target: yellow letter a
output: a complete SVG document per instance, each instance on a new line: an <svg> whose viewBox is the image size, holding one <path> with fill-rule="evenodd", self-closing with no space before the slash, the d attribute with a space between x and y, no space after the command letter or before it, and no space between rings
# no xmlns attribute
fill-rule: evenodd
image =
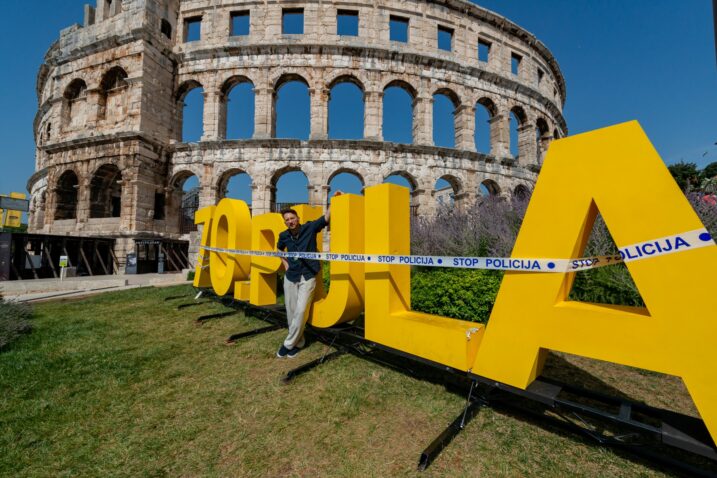
<svg viewBox="0 0 717 478"><path fill-rule="evenodd" d="M551 349L674 375L682 377L713 438L717 436L717 322L715 315L717 300L712 276L717 268L717 248L713 245L629 262L627 267L647 307L636 308L574 302L566 300L575 274L512 272L506 273L473 369L477 374L522 388L527 387L540 372L546 350ZM599 210L619 248L704 228L636 121L556 141L551 146L513 251L513 257L552 258L580 257Z"/></svg>

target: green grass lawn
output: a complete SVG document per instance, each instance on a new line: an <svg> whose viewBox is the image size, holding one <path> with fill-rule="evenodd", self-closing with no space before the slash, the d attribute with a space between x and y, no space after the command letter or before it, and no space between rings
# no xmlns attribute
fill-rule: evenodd
<svg viewBox="0 0 717 478"><path fill-rule="evenodd" d="M0 354L0 471L3 476L401 476L664 476L661 472L548 427L485 408L424 473L415 471L420 452L459 413L465 399L438 385L420 381L352 356L343 356L284 385L280 379L289 370L326 352L326 347L316 342L294 360L277 360L274 355L286 331L279 330L226 346L223 342L230 334L262 326L263 322L240 314L195 326L196 316L226 309L215 302L178 311L162 298L193 290L187 286L161 289L147 288L105 294L88 299L37 305L33 332ZM681 380L562 355L551 358L547 372L620 392L655 405L695 414Z"/></svg>

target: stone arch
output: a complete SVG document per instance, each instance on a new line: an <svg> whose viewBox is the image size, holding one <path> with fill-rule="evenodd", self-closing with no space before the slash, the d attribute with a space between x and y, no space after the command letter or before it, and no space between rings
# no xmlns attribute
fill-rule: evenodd
<svg viewBox="0 0 717 478"><path fill-rule="evenodd" d="M414 87L404 80L396 79L392 79L386 83L382 90L383 94L382 103L382 131L384 140L399 143L412 144L416 137L416 131L418 123L415 110L416 102L418 93Z"/></svg>
<svg viewBox="0 0 717 478"><path fill-rule="evenodd" d="M436 146L442 147L455 148L458 143L458 129L457 124L458 118L457 111L461 103L459 96L452 90L448 88L438 88L433 94L433 141Z"/></svg>
<svg viewBox="0 0 717 478"><path fill-rule="evenodd" d="M559 130L556 127L553 131L553 139L560 139L561 137Z"/></svg>
<svg viewBox="0 0 717 478"><path fill-rule="evenodd" d="M180 234L187 234L197 229L194 223L194 214L199 207L201 190L200 183L200 176L190 169L181 169L173 174L168 184L168 199L165 205L167 212L166 219L176 221L175 226ZM197 186L189 189L185 191L185 186L190 186L186 183L192 178L196 178Z"/></svg>
<svg viewBox="0 0 717 478"><path fill-rule="evenodd" d="M220 89L219 122L219 137L230 139L248 139L252 137L254 133L255 97L254 90L255 86L251 79L243 75L233 75L224 81ZM246 107L248 111L245 112L241 111L242 107Z"/></svg>
<svg viewBox="0 0 717 478"><path fill-rule="evenodd" d="M336 179L344 183L351 182L346 179L352 176L358 183L358 190L350 190L345 187L341 189L343 193L358 194L363 194L363 190L366 185L363 175L359 172L353 169L345 167L342 167L331 173L326 182L326 204L328 204L333 193L339 188L331 183Z"/></svg>
<svg viewBox="0 0 717 478"><path fill-rule="evenodd" d="M126 114L127 108L126 99L126 92L128 88L127 75L126 71L120 66L115 66L106 71L100 82L100 91L98 101L98 119L102 120L106 119L110 119L116 122L123 118Z"/></svg>
<svg viewBox="0 0 717 478"><path fill-rule="evenodd" d="M524 109L520 106L516 105L511 108L509 112L510 120L510 140L509 151L514 158L526 157L525 156L527 144L523 137L524 135L524 131L528 118Z"/></svg>
<svg viewBox="0 0 717 478"><path fill-rule="evenodd" d="M542 164L544 156L552 139L549 126L546 119L542 117L538 117L536 121L536 157L538 164Z"/></svg>
<svg viewBox="0 0 717 478"><path fill-rule="evenodd" d="M479 192L480 196L485 197L500 197L501 193L501 189L497 182L492 179L485 179L480 183L479 188Z"/></svg>
<svg viewBox="0 0 717 478"><path fill-rule="evenodd" d="M289 165L278 169L271 175L270 182L270 212L278 212L283 209L298 204L310 204L309 192L311 185L309 181L309 177L301 167ZM296 184L292 185L286 184L282 185L278 183L286 181L288 175L293 175L295 178L289 178L290 181L298 183L303 183L300 177L301 175L305 180L305 193L301 192L302 184ZM293 194L285 190L294 189ZM281 185L282 191L278 191Z"/></svg>
<svg viewBox="0 0 717 478"><path fill-rule="evenodd" d="M177 106L176 111L177 117L175 122L177 126L177 139L182 142L187 142L188 139L193 139L199 140L203 134L204 100L203 94L205 89L202 84L196 80L191 79L184 82L178 87L176 95ZM201 107L194 104L194 98L192 98L191 104L186 103L186 99L190 93L194 94L198 89L201 96ZM191 128L195 128L198 126L201 132L198 138L194 138L195 135L191 138L187 135ZM191 123L188 121L187 112L194 109L199 110L191 118Z"/></svg>
<svg viewBox="0 0 717 478"><path fill-rule="evenodd" d="M403 178L408 184L408 188L410 192L410 212L412 216L417 216L419 206L417 198L416 200L416 195L419 191L419 184L417 179L410 173L404 170L395 170L384 177L383 182L392 182L401 186L406 187L403 183L398 181L396 182L388 180L393 177Z"/></svg>
<svg viewBox="0 0 717 478"><path fill-rule="evenodd" d="M365 91L363 83L353 75L344 74L336 77L328 86L328 101L327 105L328 113L328 139L363 139L365 127ZM351 125L361 124L360 128Z"/></svg>
<svg viewBox="0 0 717 478"><path fill-rule="evenodd" d="M330 81L326 82L326 89L330 90L338 84L347 82L353 84L359 88L363 94L366 90L363 80L362 81L352 73L348 72L343 72L334 76Z"/></svg>
<svg viewBox="0 0 717 478"><path fill-rule="evenodd" d="M494 101L488 97L480 97L475 104L475 121L474 140L476 151L486 154L490 154L493 149L493 141L494 131L493 120L498 116L498 110Z"/></svg>
<svg viewBox="0 0 717 478"><path fill-rule="evenodd" d="M272 120L271 137L295 138L305 140L309 137L311 130L311 95L309 82L302 76L296 73L285 73L277 78L273 83L272 116ZM280 94L283 88L290 84L293 91L289 91L297 96L293 102L299 101L304 104L301 113L290 121L297 127L285 132L286 127L284 123L284 115L289 113L283 113L285 99L284 101Z"/></svg>
<svg viewBox="0 0 717 478"><path fill-rule="evenodd" d="M251 175L246 170L239 168L230 168L221 174L216 184L217 192L217 202L226 197L230 197L234 199L239 199L245 201L251 208L252 200L252 191L253 181ZM237 191L230 191L230 184L233 179L242 176L246 176L248 179L248 189L237 193Z"/></svg>
<svg viewBox="0 0 717 478"><path fill-rule="evenodd" d="M68 84L63 93L62 114L62 124L67 127L76 126L84 123L84 118L86 111L86 104L87 86L84 80L79 78L75 78Z"/></svg>
<svg viewBox="0 0 717 478"><path fill-rule="evenodd" d="M531 192L530 188L523 184L518 184L514 189L512 193L512 199L520 201L526 201L530 198Z"/></svg>
<svg viewBox="0 0 717 478"><path fill-rule="evenodd" d="M55 189L55 209L54 220L76 219L77 215L79 181L77 173L72 169L67 169L59 175Z"/></svg>
<svg viewBox="0 0 717 478"><path fill-rule="evenodd" d="M105 163L97 168L92 175L90 183L90 218L100 218L121 217L122 180L122 173L116 165L109 163Z"/></svg>
<svg viewBox="0 0 717 478"><path fill-rule="evenodd" d="M456 176L449 174L444 174L437 179L433 186L432 194L438 211L439 212L453 209L457 204L458 198L462 192L463 188L461 180ZM447 184L447 186L440 186L443 184Z"/></svg>

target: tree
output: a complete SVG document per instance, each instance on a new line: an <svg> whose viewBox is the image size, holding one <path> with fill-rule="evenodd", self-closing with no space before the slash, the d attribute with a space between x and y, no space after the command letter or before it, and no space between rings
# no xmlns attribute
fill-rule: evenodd
<svg viewBox="0 0 717 478"><path fill-rule="evenodd" d="M717 176L717 162L713 162L709 164L702 170L702 175L704 179L711 179Z"/></svg>
<svg viewBox="0 0 717 478"><path fill-rule="evenodd" d="M678 163L668 166L670 172L680 188L685 191L695 186L699 186L700 182L700 174L698 171L695 163L685 163L683 160Z"/></svg>

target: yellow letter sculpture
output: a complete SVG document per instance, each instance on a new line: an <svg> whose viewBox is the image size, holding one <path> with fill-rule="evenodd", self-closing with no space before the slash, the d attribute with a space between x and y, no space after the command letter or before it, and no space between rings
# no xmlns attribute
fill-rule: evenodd
<svg viewBox="0 0 717 478"><path fill-rule="evenodd" d="M357 318L364 308L364 267L363 263L339 262L332 262L330 272L330 287L328 295L325 299L316 301L316 294L312 314L309 320L312 325L318 327L330 327ZM331 229L330 252L338 254L362 254L364 249L364 198L357 195L345 194L332 199L331 210Z"/></svg>
<svg viewBox="0 0 717 478"><path fill-rule="evenodd" d="M201 246L211 246L211 230L213 218L216 206L209 206L195 211L194 224L203 224L201 240ZM193 287L211 287L211 279L209 269L209 252L200 248L197 261L193 283Z"/></svg>
<svg viewBox="0 0 717 478"><path fill-rule="evenodd" d="M281 260L276 257L251 256L250 303L254 305L271 305L276 303L277 272L281 266ZM252 239L252 250L275 251L279 233L286 229L281 214L275 213L267 213L253 217Z"/></svg>
<svg viewBox="0 0 717 478"><path fill-rule="evenodd" d="M366 339L436 362L467 371L473 363L484 327L479 324L411 311L410 295L410 266L386 262L366 264L365 301L365 335ZM367 254L386 255L408 255L410 247L409 193L407 189L393 184L384 184L366 188L366 223L372 226L366 229L365 244Z"/></svg>
<svg viewBox="0 0 717 478"><path fill-rule="evenodd" d="M212 247L235 249L250 249L250 244L251 216L247 205L242 201L223 198L216 207L212 221L210 238ZM221 296L233 291L235 282L249 278L251 261L249 257L217 252L210 252L210 273L212 286L217 295Z"/></svg>
<svg viewBox="0 0 717 478"><path fill-rule="evenodd" d="M717 269L717 251L715 247L704 247L627 263L627 267L645 303L646 309L567 301L575 274L511 272L506 273L473 369L477 374L521 388L527 387L540 372L546 350L550 349L674 375L682 377L712 436L717 437L717 349L715 341L717 337L717 296L711 274ZM619 248L630 245L700 229L704 227L638 124L631 122L556 141L551 145L513 251L512 257L580 258L599 210Z"/></svg>

